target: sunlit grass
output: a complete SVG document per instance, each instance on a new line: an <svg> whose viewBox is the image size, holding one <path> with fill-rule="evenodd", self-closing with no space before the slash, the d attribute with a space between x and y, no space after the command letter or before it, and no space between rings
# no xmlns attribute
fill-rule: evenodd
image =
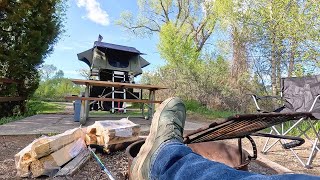
<svg viewBox="0 0 320 180"><path fill-rule="evenodd" d="M59 113L64 112L65 106L65 105L59 103L51 102L39 101L33 100L29 100L27 103L27 114L29 115L40 114L44 114Z"/></svg>
<svg viewBox="0 0 320 180"><path fill-rule="evenodd" d="M235 114L235 112L229 111L224 111L209 109L207 107L203 106L198 102L193 100L186 100L188 101L184 101L185 105L186 105L187 113L190 114L198 115L209 119L224 118L231 116L234 114Z"/></svg>

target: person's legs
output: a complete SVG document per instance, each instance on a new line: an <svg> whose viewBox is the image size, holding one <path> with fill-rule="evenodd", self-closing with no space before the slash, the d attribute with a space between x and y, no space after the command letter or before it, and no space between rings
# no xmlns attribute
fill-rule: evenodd
<svg viewBox="0 0 320 180"><path fill-rule="evenodd" d="M197 154L193 152L190 148L178 141L173 140L162 144L155 154L156 158L151 164L150 175L151 179L179 179L183 180L190 179L204 180L211 179L215 179L219 180L223 179L273 179L277 180L296 179L320 179L319 177L293 174L268 176L264 175L256 174L245 171L236 170L232 168L221 163L208 160Z"/></svg>
<svg viewBox="0 0 320 180"><path fill-rule="evenodd" d="M182 135L184 127L186 116L186 110L184 105L182 101L178 98L169 98L160 104L156 112L153 116L152 123L150 127L150 132L144 144L137 155L137 157L133 160L130 171L130 179L140 179L138 180L146 179L150 179L151 162L157 157L154 155L161 145L165 142L169 142L173 140L180 142L184 141L183 140Z"/></svg>
<svg viewBox="0 0 320 180"><path fill-rule="evenodd" d="M133 160L130 171L130 179L137 179L141 180L146 179L213 179L282 179L320 179L318 177L302 175L289 175L267 176L236 170L223 164L206 159L197 154L193 153L191 149L183 144L182 134L183 132L186 116L186 110L184 105L179 98L169 98L160 105L154 115L150 129L150 133L135 159Z"/></svg>

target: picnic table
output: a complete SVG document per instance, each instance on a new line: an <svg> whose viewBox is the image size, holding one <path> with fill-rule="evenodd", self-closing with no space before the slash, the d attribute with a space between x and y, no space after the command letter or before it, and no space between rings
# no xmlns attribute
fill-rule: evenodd
<svg viewBox="0 0 320 180"><path fill-rule="evenodd" d="M81 100L80 121L81 124L85 124L87 119L88 119L89 113L89 101L99 101L120 102L129 102L144 103L148 105L148 113L146 118L149 119L153 115L155 108L155 103L160 103L163 101L159 101L155 100L155 92L158 90L167 89L166 87L162 87L153 85L135 84L116 82L103 81L91 80L87 80L74 79L70 80L75 84L80 85L86 85L84 97L72 96L70 96L64 97L68 100ZM89 90L90 86L110 87L127 89L131 88L138 89L142 92L142 90L148 90L149 92L149 98L147 99L142 99L132 94L136 99L123 99L117 98L95 97L89 97ZM131 91L126 91L129 92Z"/></svg>

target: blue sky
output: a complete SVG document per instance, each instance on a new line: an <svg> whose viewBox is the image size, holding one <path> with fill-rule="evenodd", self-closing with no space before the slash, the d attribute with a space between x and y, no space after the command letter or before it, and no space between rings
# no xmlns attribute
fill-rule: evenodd
<svg viewBox="0 0 320 180"><path fill-rule="evenodd" d="M137 1L133 0L127 0L123 1L115 0L68 0L69 7L67 10L67 19L65 25L65 29L66 31L60 40L56 45L52 54L44 60L46 64L52 64L65 73L65 77L72 78L82 78L79 74L79 69L88 69L89 67L84 63L77 59L77 54L92 47L95 40L97 40L99 34L103 35L103 42L118 44L134 47L147 55L142 56L152 64L143 70L152 70L156 67L163 65L165 61L161 59L159 54L157 51L157 36L142 39L133 36L129 33L125 31L122 27L115 25L115 21L118 20L122 11L128 10L136 14L138 9Z"/></svg>

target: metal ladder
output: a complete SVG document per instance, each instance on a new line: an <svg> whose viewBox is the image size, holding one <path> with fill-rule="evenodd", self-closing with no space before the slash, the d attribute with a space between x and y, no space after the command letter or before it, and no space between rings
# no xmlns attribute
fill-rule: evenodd
<svg viewBox="0 0 320 180"><path fill-rule="evenodd" d="M112 76L112 82L115 82L115 79L119 79L123 80L124 83L125 79L125 73L123 72L117 71L113 71ZM113 88L112 86L112 99L115 99L115 94L123 94L123 99L126 99L126 90L124 87L122 91L116 91L114 86ZM115 111L115 109L122 110L123 110L124 113L126 113L126 102L123 102L123 103L122 107L115 107L115 101L112 101L112 107L111 112L114 113ZM118 106L120 103L121 102L118 102Z"/></svg>

